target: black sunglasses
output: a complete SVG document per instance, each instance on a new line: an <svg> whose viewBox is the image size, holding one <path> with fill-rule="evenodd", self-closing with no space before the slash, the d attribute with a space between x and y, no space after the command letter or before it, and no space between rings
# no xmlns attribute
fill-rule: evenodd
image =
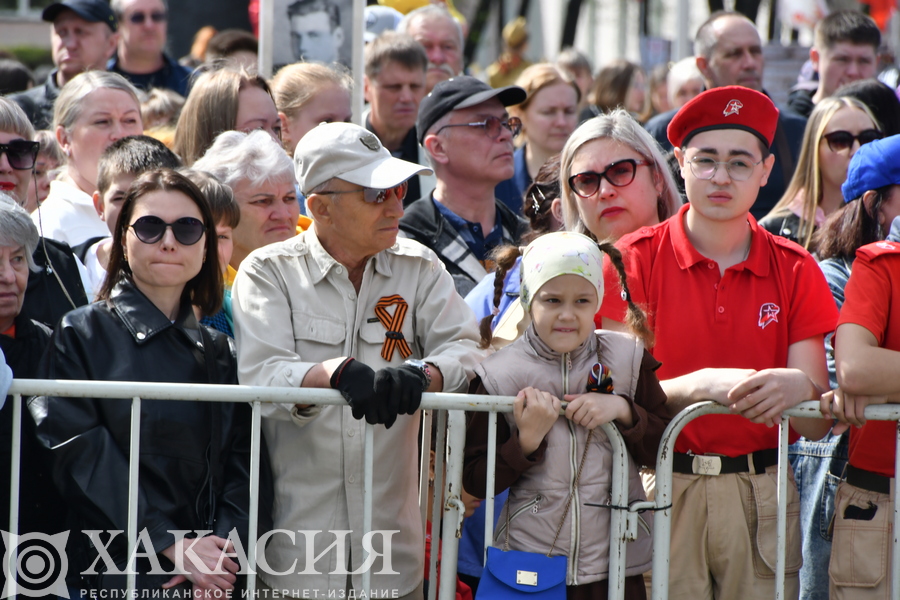
<svg viewBox="0 0 900 600"><path fill-rule="evenodd" d="M0 155L6 154L10 165L13 169L20 170L29 170L34 167L39 150L39 142L23 140L14 140L7 144L0 144Z"/></svg>
<svg viewBox="0 0 900 600"><path fill-rule="evenodd" d="M832 152L840 152L845 151L852 147L855 140L859 142L861 146L876 140L882 139L883 133L876 129L867 129L856 135L844 130L840 130L832 132L823 136Z"/></svg>
<svg viewBox="0 0 900 600"><path fill-rule="evenodd" d="M158 24L167 21L167 14L164 12L155 12L149 13L139 12L135 12L128 17L128 20L133 24L138 25L143 24L146 19L149 19Z"/></svg>
<svg viewBox="0 0 900 600"><path fill-rule="evenodd" d="M166 228L170 227L176 240L182 245L189 246L199 242L205 231L205 226L201 220L190 217L183 217L171 223L167 223L158 217L154 216L142 216L129 226L141 242L148 244L154 244L161 240L165 233Z"/></svg>
<svg viewBox="0 0 900 600"><path fill-rule="evenodd" d="M588 198L596 194L600 187L602 179L606 178L609 183L616 187L623 187L629 185L634 180L637 167L651 164L645 160L625 159L610 164L605 171L599 173L591 171L584 172L571 176L568 181L570 187L579 197Z"/></svg>

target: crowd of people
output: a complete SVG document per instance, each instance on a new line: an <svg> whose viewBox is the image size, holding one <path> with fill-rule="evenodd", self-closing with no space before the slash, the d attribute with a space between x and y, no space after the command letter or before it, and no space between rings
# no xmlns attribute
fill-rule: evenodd
<svg viewBox="0 0 900 600"><path fill-rule="evenodd" d="M370 21L387 30L366 33L362 125L351 124L352 78L345 68L306 57L265 79L254 70L255 40L244 32L202 32L188 61L164 53L168 7L162 0L66 0L46 7L55 67L44 84L0 98L0 346L6 361L0 388L15 378L222 384L339 390L347 405L267 404L263 409L259 498L259 593L306 597L334 593L421 600L427 591L426 532L419 507L422 393L451 392L515 396L514 411L498 418L496 457L488 457L488 414L468 415L463 480L467 502L458 563L457 599L473 598L484 576L484 520L498 523L488 562L509 549L565 557L567 598L608 597L612 446L599 425L615 424L629 452L630 502L647 499L663 430L675 415L697 401L716 400L731 412L700 417L683 428L675 447L670 599L775 598L778 424L784 411L806 400L818 401L824 418L791 418L784 598L888 598L890 594L895 425L864 418L867 405L900 402L897 282L900 245L900 103L896 90L876 79L881 33L860 11L836 11L817 23L809 62L785 107L776 107L762 86L765 61L756 24L738 12L714 12L697 30L693 57L651 72L622 59L595 70L583 54L568 48L556 62L526 63L527 29L520 18L504 29L506 52L488 82L466 74L463 64L464 23L439 3ZM238 557L249 536L251 427L249 406L241 403L142 401L139 464L137 588L169 597L234 597L246 582ZM117 400L44 396L28 399L20 449L11 449L12 403L0 407L0 513L9 514L10 463L17 455L22 473L17 532L52 535L67 530L70 593L123 590L129 556L125 538L106 533L127 529L130 406ZM625 598L644 599L652 551L652 513L645 513L627 552ZM365 423L374 428L374 488L363 489ZM362 506L370 492L376 536L364 536ZM499 502L492 516L478 503L492 484ZM296 3L304 16L315 16L316 2Z"/></svg>

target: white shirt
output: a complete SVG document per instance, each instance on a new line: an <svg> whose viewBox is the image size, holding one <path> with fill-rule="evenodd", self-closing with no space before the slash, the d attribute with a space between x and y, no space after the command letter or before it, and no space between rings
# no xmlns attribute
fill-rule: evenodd
<svg viewBox="0 0 900 600"><path fill-rule="evenodd" d="M59 180L53 180L50 185L50 193L39 209L35 210L31 216L40 234L45 237L66 243L72 247L76 246L93 237L109 237L109 229L96 212L91 196L72 184Z"/></svg>

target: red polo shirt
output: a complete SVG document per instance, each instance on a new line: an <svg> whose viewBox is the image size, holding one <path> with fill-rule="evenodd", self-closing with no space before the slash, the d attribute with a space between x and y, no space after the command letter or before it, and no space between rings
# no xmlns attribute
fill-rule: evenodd
<svg viewBox="0 0 900 600"><path fill-rule="evenodd" d="M752 236L748 259L727 269L721 277L717 263L701 255L687 238L683 220L691 205L685 204L676 216L656 226L642 229L620 239L617 245L622 252L633 300L648 312L650 326L657 340L652 354L663 363L657 374L662 381L706 368L750 368L759 370L786 366L789 345L833 330L839 315L823 274L810 254L798 245L764 231L748 213ZM738 415L708 415L688 423L676 442L676 451L737 456L777 446L777 429L755 424ZM604 266L605 296L596 320L605 317L624 323L626 304L621 300L618 279L608 259ZM799 436L792 432L791 441Z"/></svg>
<svg viewBox="0 0 900 600"><path fill-rule="evenodd" d="M897 280L900 275L900 244L889 242L877 242L858 249L850 278L845 288L845 301L840 313L839 324L852 323L865 327L875 336L880 347L900 352L900 291ZM863 428L850 428L849 461L853 466L891 477L895 474L894 456L896 440L896 423L892 421L867 421Z"/></svg>

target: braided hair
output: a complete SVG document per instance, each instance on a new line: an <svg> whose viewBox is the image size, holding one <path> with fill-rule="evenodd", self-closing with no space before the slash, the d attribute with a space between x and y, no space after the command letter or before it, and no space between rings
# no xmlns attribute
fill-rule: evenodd
<svg viewBox="0 0 900 600"><path fill-rule="evenodd" d="M622 292L622 297L627 305L625 324L633 334L640 338L649 349L654 343L654 335L649 326L646 314L632 299L627 282L627 277L621 252L610 242L597 243L599 249L608 256L611 263L616 270ZM503 292L506 275L514 266L517 259L523 255L525 248L517 246L508 245L499 247L494 251L493 258L496 263L496 267L494 283L493 311L481 320L480 324L481 348L490 348L493 338L491 324L498 311Z"/></svg>

